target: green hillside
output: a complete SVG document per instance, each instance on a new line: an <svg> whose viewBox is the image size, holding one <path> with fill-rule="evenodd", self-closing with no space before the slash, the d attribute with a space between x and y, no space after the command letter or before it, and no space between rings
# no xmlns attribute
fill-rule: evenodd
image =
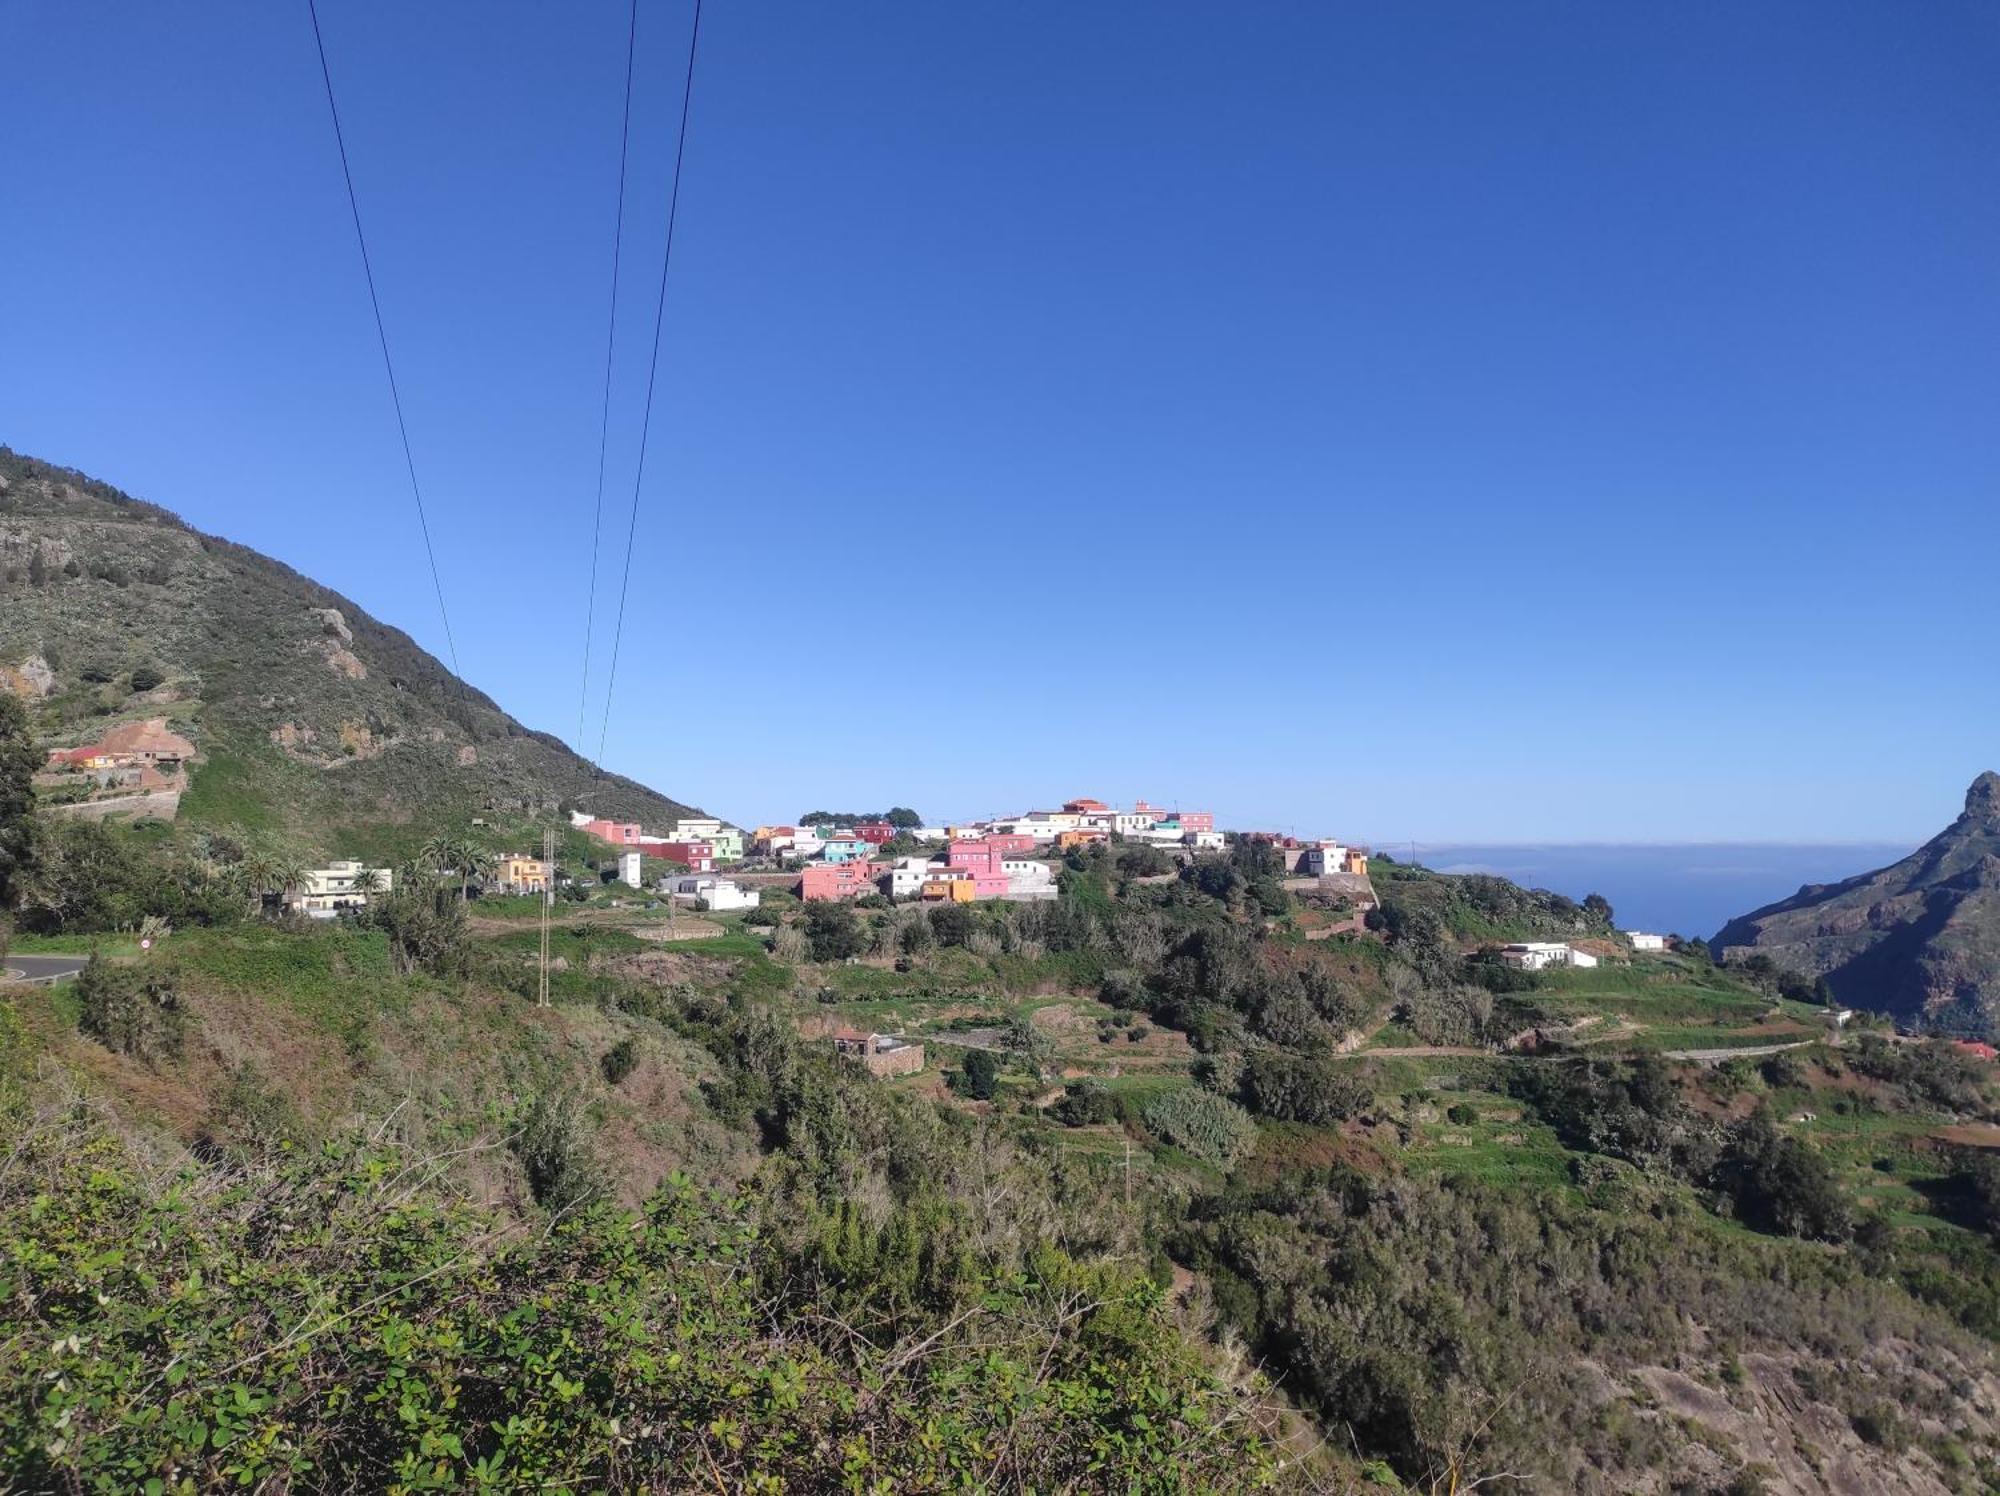
<svg viewBox="0 0 2000 1496"><path fill-rule="evenodd" d="M165 717L204 757L181 809L189 824L264 834L308 856L335 855L371 829L442 820L462 829L476 816L542 817L567 800L616 817L657 823L689 808L632 781L599 773L553 736L530 731L396 630L324 586L253 550L194 531L169 513L81 475L0 449L0 682L28 699L37 735L51 747L88 741L121 722Z"/></svg>

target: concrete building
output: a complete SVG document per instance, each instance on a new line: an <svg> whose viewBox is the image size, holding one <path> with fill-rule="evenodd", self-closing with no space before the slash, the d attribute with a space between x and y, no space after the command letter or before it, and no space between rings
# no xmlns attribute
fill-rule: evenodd
<svg viewBox="0 0 2000 1496"><path fill-rule="evenodd" d="M848 1027L840 1027L826 1035L838 1054L858 1062L873 1075L884 1076L921 1072L924 1065L924 1047L897 1036L867 1032Z"/></svg>
<svg viewBox="0 0 2000 1496"><path fill-rule="evenodd" d="M1347 864L1348 849L1336 842L1323 842L1305 849L1297 868L1302 875L1312 877L1322 877L1349 871Z"/></svg>
<svg viewBox="0 0 2000 1496"><path fill-rule="evenodd" d="M1666 948L1666 939L1663 935L1634 931L1626 933L1634 951L1663 952Z"/></svg>
<svg viewBox="0 0 2000 1496"><path fill-rule="evenodd" d="M679 863L693 873L712 872L716 858L713 844L705 841L657 841L649 840L641 844L640 849L646 856Z"/></svg>
<svg viewBox="0 0 2000 1496"><path fill-rule="evenodd" d="M618 860L618 880L635 890L643 887L642 867L643 856L638 850L620 853Z"/></svg>
<svg viewBox="0 0 2000 1496"><path fill-rule="evenodd" d="M869 858L873 852L873 844L851 831L843 830L822 838L819 845L818 854L822 860L830 863Z"/></svg>
<svg viewBox="0 0 2000 1496"><path fill-rule="evenodd" d="M547 865L538 859L516 853L505 853L493 859L493 873L490 887L495 891L517 896L547 893L549 886L549 871Z"/></svg>
<svg viewBox="0 0 2000 1496"><path fill-rule="evenodd" d="M971 903L977 896L977 888L973 875L961 869L936 868L921 886L920 896L924 902Z"/></svg>
<svg viewBox="0 0 2000 1496"><path fill-rule="evenodd" d="M975 891L973 896L978 899L999 898L1008 893L1008 878L1003 866L1010 851L1026 850L1002 846L992 837L971 840L954 840L947 845L946 866L971 874L974 881Z"/></svg>
<svg viewBox="0 0 2000 1496"><path fill-rule="evenodd" d="M919 856L906 856L895 860L890 866L884 881L887 895L893 899L907 899L917 897L921 892L924 884L941 865L933 862L930 858Z"/></svg>
<svg viewBox="0 0 2000 1496"><path fill-rule="evenodd" d="M812 863L803 868L797 891L800 898L807 901L847 900L877 892L874 881L881 869L876 865L857 858L842 861Z"/></svg>
<svg viewBox="0 0 2000 1496"><path fill-rule="evenodd" d="M1501 958L1506 964L1528 970L1541 970L1553 966L1564 965L1580 969L1596 967L1599 963L1597 957L1577 950L1565 943L1545 942L1521 942L1507 945L1501 951Z"/></svg>
<svg viewBox="0 0 2000 1496"><path fill-rule="evenodd" d="M1221 832L1210 829L1195 829L1191 828L1184 831L1184 843L1197 851L1224 849L1225 839Z"/></svg>
<svg viewBox="0 0 2000 1496"><path fill-rule="evenodd" d="M755 889L746 889L730 879L710 874L682 874L662 881L667 892L678 901L690 902L710 912L725 912L759 907L762 893Z"/></svg>
<svg viewBox="0 0 2000 1496"><path fill-rule="evenodd" d="M854 834L874 846L883 845L895 837L896 829L886 821L868 821L857 823L853 830Z"/></svg>
<svg viewBox="0 0 2000 1496"><path fill-rule="evenodd" d="M665 840L683 842L706 842L711 846L713 857L719 861L741 861L744 855L745 839L742 830L713 817L683 817L671 824L664 836Z"/></svg>
<svg viewBox="0 0 2000 1496"><path fill-rule="evenodd" d="M393 891L393 871L387 868L367 868L359 860L336 860L324 868L307 870L300 885L284 894L285 907L318 919L333 919L343 911L364 908L372 893L387 894Z"/></svg>
<svg viewBox="0 0 2000 1496"><path fill-rule="evenodd" d="M1055 898L1058 892L1053 869L1048 863L1024 857L1004 857L1001 866L1007 880L1007 897L1011 900L1038 900Z"/></svg>

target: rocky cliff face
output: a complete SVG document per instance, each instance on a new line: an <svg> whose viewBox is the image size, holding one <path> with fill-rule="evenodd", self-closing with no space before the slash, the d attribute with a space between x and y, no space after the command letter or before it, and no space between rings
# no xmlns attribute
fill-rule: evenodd
<svg viewBox="0 0 2000 1496"><path fill-rule="evenodd" d="M1731 921L1711 942L1718 952L1761 953L1788 968L1825 979L1839 1002L1890 1013L1923 1026L1951 1032L1992 1033L2000 1016L2000 776L1988 771L1972 782L1962 814L1943 832L1900 863L1832 885L1808 885L1792 897Z"/></svg>
<svg viewBox="0 0 2000 1496"><path fill-rule="evenodd" d="M267 556L190 528L172 514L69 470L0 449L0 686L28 700L38 733L50 747L92 740L124 720L165 717L193 741L202 759L189 805L262 819L311 843L317 828L341 822L406 820L445 811L543 811L567 799L607 815L656 823L688 808L620 776L602 775L552 735L530 731L399 631L373 618L349 600Z"/></svg>

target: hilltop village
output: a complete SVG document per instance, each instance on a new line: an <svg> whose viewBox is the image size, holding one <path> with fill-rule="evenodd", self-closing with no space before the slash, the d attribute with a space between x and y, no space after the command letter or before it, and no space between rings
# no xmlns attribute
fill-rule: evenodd
<svg viewBox="0 0 2000 1496"><path fill-rule="evenodd" d="M798 825L761 825L747 832L713 818L682 818L655 835L636 823L619 823L572 811L571 825L620 853L619 877L630 885L698 899L711 909L749 907L745 883L719 876L718 869L736 869L744 880L784 887L805 902L857 900L876 894L895 902L956 903L1051 900L1057 896L1056 867L1063 853L1114 841L1156 849L1164 878L1202 852L1221 852L1227 841L1212 812L1169 810L1139 799L1123 810L1093 798L1076 798L1055 809L928 827L907 810L846 819L819 814ZM1242 832L1277 849L1286 876L1373 903L1365 851L1333 840L1301 841L1277 832ZM647 858L668 865L657 877L648 878Z"/></svg>

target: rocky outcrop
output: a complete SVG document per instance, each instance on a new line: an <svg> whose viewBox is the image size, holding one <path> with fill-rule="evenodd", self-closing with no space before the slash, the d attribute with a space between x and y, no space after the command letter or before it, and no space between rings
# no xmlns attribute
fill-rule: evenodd
<svg viewBox="0 0 2000 1496"><path fill-rule="evenodd" d="M1721 955L1764 954L1780 966L1826 980L1837 1002L1886 1012L1918 1026L1960 1033L1991 1033L2000 1015L2000 773L1980 774L1968 790L1963 813L1946 830L1899 863L1831 885L1807 885L1792 897L1733 920L1711 942Z"/></svg>

